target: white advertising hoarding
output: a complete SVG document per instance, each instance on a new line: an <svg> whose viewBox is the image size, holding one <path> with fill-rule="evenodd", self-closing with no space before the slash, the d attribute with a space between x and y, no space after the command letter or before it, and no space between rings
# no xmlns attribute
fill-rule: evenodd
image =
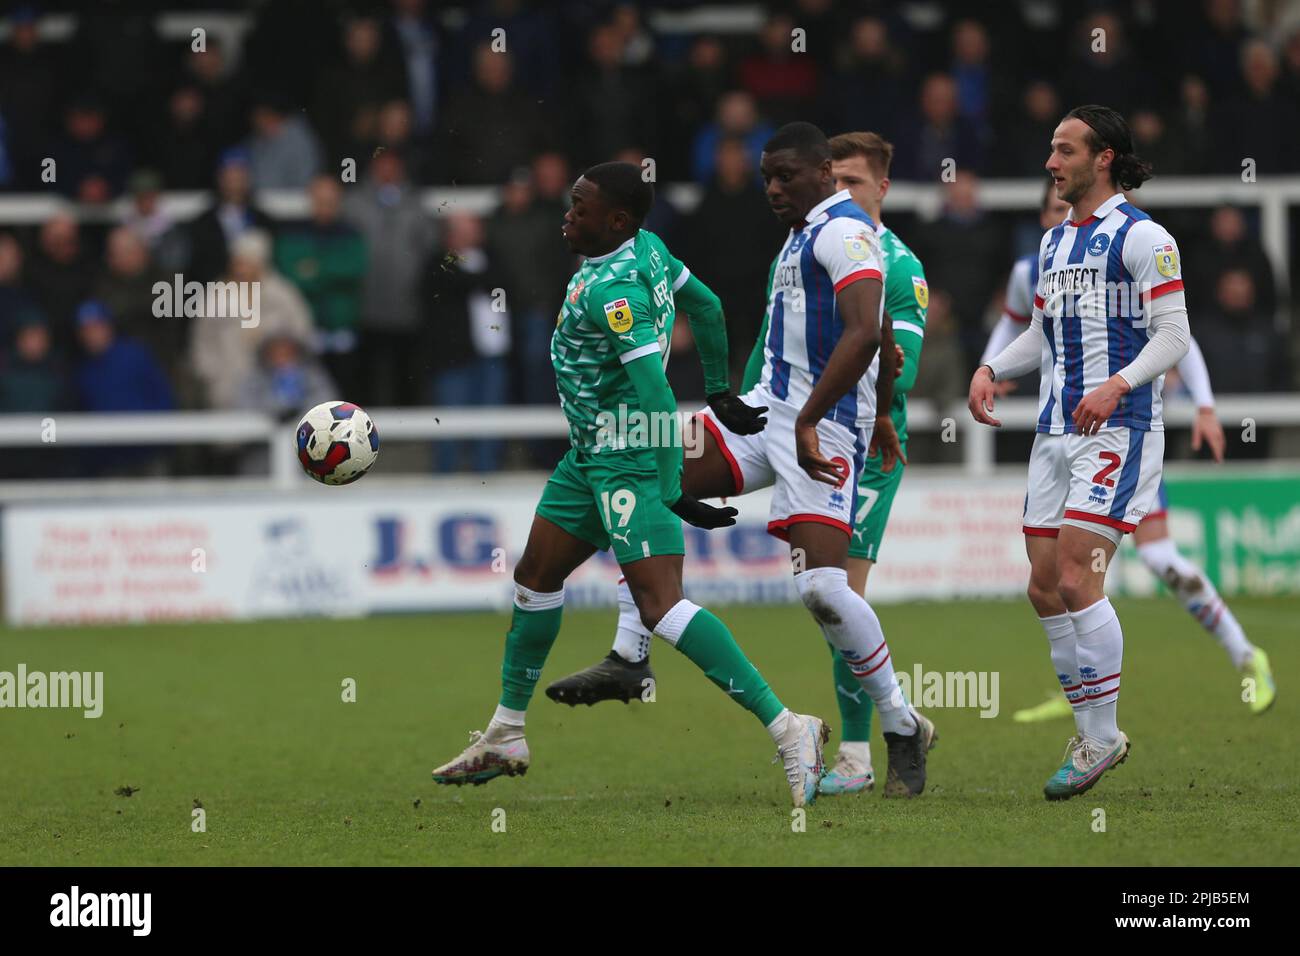
<svg viewBox="0 0 1300 956"><path fill-rule="evenodd" d="M193 619L222 619L468 609L504 609L511 594L510 574L526 539L542 481L516 478L418 491L359 485L294 496L182 498L161 501L12 506L3 515L5 603L8 622L17 625ZM873 601L1022 595L1029 574L1019 527L1024 480L909 476L895 501L880 559L870 581ZM768 491L729 501L742 511L736 527L708 533L687 527L686 594L703 604L782 602L795 600L786 545L766 533ZM569 606L611 605L618 567L607 553L598 554L575 573L567 586Z"/></svg>

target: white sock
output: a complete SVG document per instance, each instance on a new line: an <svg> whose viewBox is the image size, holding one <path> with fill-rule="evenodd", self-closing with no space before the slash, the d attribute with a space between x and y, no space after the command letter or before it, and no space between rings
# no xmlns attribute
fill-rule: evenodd
<svg viewBox="0 0 1300 956"><path fill-rule="evenodd" d="M499 704L489 724L489 729L493 726L498 726L521 730L525 725L526 712L507 708Z"/></svg>
<svg viewBox="0 0 1300 956"><path fill-rule="evenodd" d="M625 579L617 584L619 613L618 624L613 647L614 652L630 663L637 663L648 659L651 640L651 632L645 628Z"/></svg>
<svg viewBox="0 0 1300 956"><path fill-rule="evenodd" d="M1076 632L1076 652L1088 712L1084 719L1086 735L1104 745L1112 744L1118 737L1116 715L1123 651L1123 636L1119 620L1109 600L1105 597L1083 610L1069 613Z"/></svg>
<svg viewBox="0 0 1300 956"><path fill-rule="evenodd" d="M839 753L844 754L858 764L865 767L871 767L871 756L869 743L865 741L842 741L839 746Z"/></svg>
<svg viewBox="0 0 1300 956"><path fill-rule="evenodd" d="M793 716L792 712L788 708L784 708L781 712L766 728L775 743L781 745L789 729L790 721Z"/></svg>
<svg viewBox="0 0 1300 956"><path fill-rule="evenodd" d="M1077 659L1077 639L1074 625L1069 613L1038 619L1048 637L1051 658L1064 694L1071 705L1077 730L1083 733L1086 708Z"/></svg>
<svg viewBox="0 0 1300 956"><path fill-rule="evenodd" d="M848 586L846 569L821 567L795 574L794 580L801 598L819 624L827 641L836 648L876 705L883 731L905 735L916 733L917 726L900 691L890 659L890 652L877 616L868 603Z"/></svg>
<svg viewBox="0 0 1300 956"><path fill-rule="evenodd" d="M1214 636L1228 654L1235 668L1239 670L1249 661L1254 649L1246 637L1243 630L1204 572L1181 554L1170 537L1137 546L1138 554L1149 569L1166 583L1184 606L1201 625Z"/></svg>

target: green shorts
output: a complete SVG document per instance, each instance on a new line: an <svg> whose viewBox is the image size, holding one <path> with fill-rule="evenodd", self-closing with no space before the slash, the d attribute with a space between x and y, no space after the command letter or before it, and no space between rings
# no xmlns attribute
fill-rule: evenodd
<svg viewBox="0 0 1300 956"><path fill-rule="evenodd" d="M685 551L681 520L666 507L661 498L655 457L652 451L628 450L591 455L571 448L554 470L544 489L536 512L569 533L603 551L612 547L619 565L658 555L683 555Z"/></svg>
<svg viewBox="0 0 1300 956"><path fill-rule="evenodd" d="M849 557L878 561L881 543L896 492L901 482L905 466L899 461L889 473L880 470L881 460L878 456L866 459L858 485L854 529L850 540ZM906 453L905 443L902 450Z"/></svg>

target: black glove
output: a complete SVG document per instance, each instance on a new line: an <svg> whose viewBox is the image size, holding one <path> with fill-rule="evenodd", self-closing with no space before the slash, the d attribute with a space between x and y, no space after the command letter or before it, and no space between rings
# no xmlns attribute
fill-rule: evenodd
<svg viewBox="0 0 1300 956"><path fill-rule="evenodd" d="M712 529L736 525L735 517L738 513L737 509L730 507L717 508L683 493L677 501L670 506L670 510L685 522L699 528Z"/></svg>
<svg viewBox="0 0 1300 956"><path fill-rule="evenodd" d="M708 405L722 425L734 434L741 435L756 434L765 428L767 421L762 415L769 410L766 406L756 408L749 406L730 390L712 395L707 398Z"/></svg>

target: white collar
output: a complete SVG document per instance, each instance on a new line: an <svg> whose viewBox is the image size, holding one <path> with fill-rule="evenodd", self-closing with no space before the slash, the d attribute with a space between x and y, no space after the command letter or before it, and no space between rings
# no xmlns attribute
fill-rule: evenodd
<svg viewBox="0 0 1300 956"><path fill-rule="evenodd" d="M1097 207L1091 218L1099 220L1103 219L1122 203L1126 201L1123 193L1117 192ZM1074 210L1072 206L1066 219L1069 224L1077 226L1083 223L1076 222Z"/></svg>
<svg viewBox="0 0 1300 956"><path fill-rule="evenodd" d="M597 263L602 262L607 260L634 244L636 237L635 235L606 254L587 258L586 262Z"/></svg>
<svg viewBox="0 0 1300 956"><path fill-rule="evenodd" d="M831 207L843 201L847 200L851 201L851 195L848 189L844 189L837 192L824 200L810 210L806 217L806 222L811 223L814 221Z"/></svg>

